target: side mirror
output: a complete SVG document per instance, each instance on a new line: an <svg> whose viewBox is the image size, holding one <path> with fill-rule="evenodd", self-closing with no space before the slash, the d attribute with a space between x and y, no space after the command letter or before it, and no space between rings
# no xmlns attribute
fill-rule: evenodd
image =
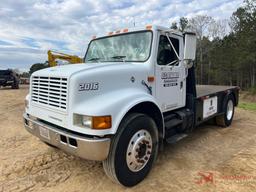
<svg viewBox="0 0 256 192"><path fill-rule="evenodd" d="M184 34L185 38L184 53L184 64L189 68L191 68L193 66L193 62L196 58L196 34L194 33L187 32Z"/></svg>

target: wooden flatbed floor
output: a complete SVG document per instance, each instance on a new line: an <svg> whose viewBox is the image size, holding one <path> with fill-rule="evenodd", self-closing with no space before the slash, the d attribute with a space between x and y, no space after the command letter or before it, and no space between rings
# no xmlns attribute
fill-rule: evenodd
<svg viewBox="0 0 256 192"><path fill-rule="evenodd" d="M210 85L196 85L197 97L198 98L216 93L225 91L227 90L237 88L234 86L226 86Z"/></svg>

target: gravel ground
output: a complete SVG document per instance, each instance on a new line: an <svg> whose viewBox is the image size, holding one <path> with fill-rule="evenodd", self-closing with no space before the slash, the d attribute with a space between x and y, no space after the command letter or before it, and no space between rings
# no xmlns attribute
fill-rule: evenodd
<svg viewBox="0 0 256 192"><path fill-rule="evenodd" d="M111 192L118 191L135 191L140 192L149 191L170 191L181 192L192 191L196 192L205 191L209 192L213 191L224 192L245 192L256 192L256 113L236 108L236 112L232 126L224 129L209 124L200 127L188 137L175 144L165 146L164 150L160 153L157 161L151 172L145 180L138 185L132 188L126 188L114 183L105 176L101 163L92 161L83 160L49 147L33 136L26 132L23 126L22 114L24 110L24 100L25 96L28 92L28 86L23 86L19 90L15 90L4 88L0 88L0 131L1 135L0 144L0 192L5 191L59 191L63 192L94 191L107 191Z"/></svg>

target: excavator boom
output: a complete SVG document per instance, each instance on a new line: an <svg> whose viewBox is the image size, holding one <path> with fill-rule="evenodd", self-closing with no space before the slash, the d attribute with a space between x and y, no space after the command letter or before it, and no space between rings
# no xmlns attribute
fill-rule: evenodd
<svg viewBox="0 0 256 192"><path fill-rule="evenodd" d="M84 62L83 59L75 55L70 55L54 51L50 50L48 52L48 62L50 67L57 66L57 59L62 60L68 61L71 64L83 63Z"/></svg>

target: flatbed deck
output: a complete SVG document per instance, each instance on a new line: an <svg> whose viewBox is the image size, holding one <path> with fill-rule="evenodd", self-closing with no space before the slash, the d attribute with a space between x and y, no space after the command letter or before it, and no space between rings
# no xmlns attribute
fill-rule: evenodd
<svg viewBox="0 0 256 192"><path fill-rule="evenodd" d="M226 86L210 85L196 85L197 97L198 98L205 96L206 96L217 93L232 89L236 88L236 86Z"/></svg>

